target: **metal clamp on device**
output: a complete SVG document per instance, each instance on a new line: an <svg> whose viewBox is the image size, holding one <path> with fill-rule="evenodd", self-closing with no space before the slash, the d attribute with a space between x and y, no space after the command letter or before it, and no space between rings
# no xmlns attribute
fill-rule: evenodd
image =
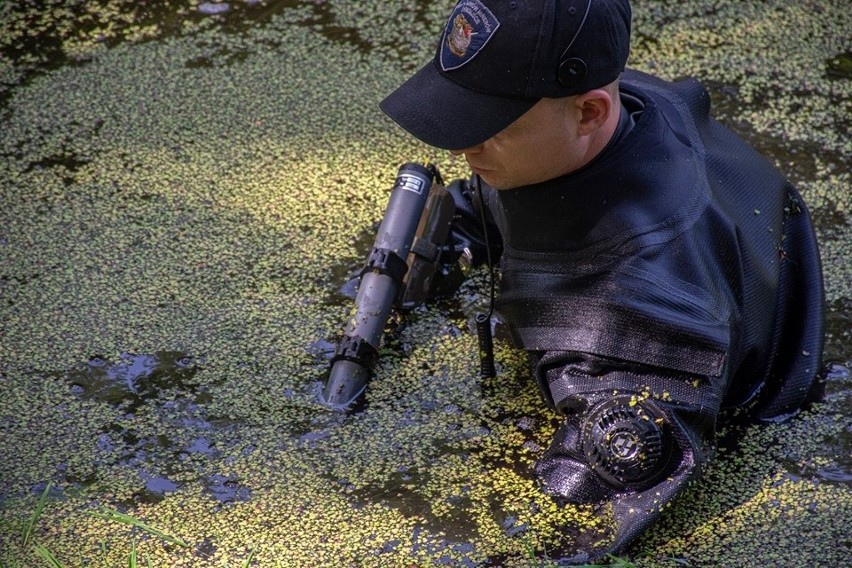
<svg viewBox="0 0 852 568"><path fill-rule="evenodd" d="M344 335L337 347L334 355L331 361L332 365L338 361L344 360L356 363L368 369L373 369L378 359L378 352L375 347L359 336L352 336Z"/></svg>
<svg viewBox="0 0 852 568"><path fill-rule="evenodd" d="M408 269L407 262L393 251L385 248L373 247L370 252L366 260L365 265L361 272L361 276L370 272L376 272L390 276L398 285L402 283L404 276Z"/></svg>

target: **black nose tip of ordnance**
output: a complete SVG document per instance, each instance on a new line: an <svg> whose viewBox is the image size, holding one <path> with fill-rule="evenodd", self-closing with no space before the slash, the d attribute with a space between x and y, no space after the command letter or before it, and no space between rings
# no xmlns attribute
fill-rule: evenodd
<svg viewBox="0 0 852 568"><path fill-rule="evenodd" d="M333 364L330 375L319 397L322 404L335 410L342 411L348 410L363 393L366 387L370 374L368 369L357 363L346 360L340 360Z"/></svg>

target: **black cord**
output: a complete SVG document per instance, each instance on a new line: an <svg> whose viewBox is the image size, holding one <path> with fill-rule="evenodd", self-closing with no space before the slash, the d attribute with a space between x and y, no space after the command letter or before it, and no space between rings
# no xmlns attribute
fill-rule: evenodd
<svg viewBox="0 0 852 568"><path fill-rule="evenodd" d="M491 251L488 234L488 229L485 214L485 203L483 197L481 183L481 179L479 175L474 175L475 185L479 202L479 210L483 233L486 252L486 258L488 267L490 284L489 305L488 318L490 319L493 314L495 299L495 281Z"/></svg>
<svg viewBox="0 0 852 568"><path fill-rule="evenodd" d="M475 174L474 183L476 188L485 245L490 284L489 307L487 314L480 313L475 316L479 346L480 366L480 377L487 378L496 376L496 371L494 363L493 344L491 325L491 319L494 310L495 296L495 278L485 214L485 205L482 193L481 180L479 176Z"/></svg>

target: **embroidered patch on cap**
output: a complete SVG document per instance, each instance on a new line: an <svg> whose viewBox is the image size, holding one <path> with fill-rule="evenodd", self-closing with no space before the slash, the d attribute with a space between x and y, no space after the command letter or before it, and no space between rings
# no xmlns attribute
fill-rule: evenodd
<svg viewBox="0 0 852 568"><path fill-rule="evenodd" d="M444 71L456 69L471 61L488 42L500 25L493 13L478 0L460 0L449 17L442 41L440 60L441 66Z"/></svg>

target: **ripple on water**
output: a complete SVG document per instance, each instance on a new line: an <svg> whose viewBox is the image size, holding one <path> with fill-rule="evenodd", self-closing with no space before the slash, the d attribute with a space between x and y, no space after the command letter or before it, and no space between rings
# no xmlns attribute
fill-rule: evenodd
<svg viewBox="0 0 852 568"><path fill-rule="evenodd" d="M100 356L92 356L84 369L71 371L67 376L73 392L87 400L95 400L118 406L127 405L128 411L141 405L144 401L158 397L164 390L179 389L194 392L196 387L191 383L192 379L199 369L192 357L182 352L163 351L153 354L139 354L123 353L118 361L111 362Z"/></svg>

